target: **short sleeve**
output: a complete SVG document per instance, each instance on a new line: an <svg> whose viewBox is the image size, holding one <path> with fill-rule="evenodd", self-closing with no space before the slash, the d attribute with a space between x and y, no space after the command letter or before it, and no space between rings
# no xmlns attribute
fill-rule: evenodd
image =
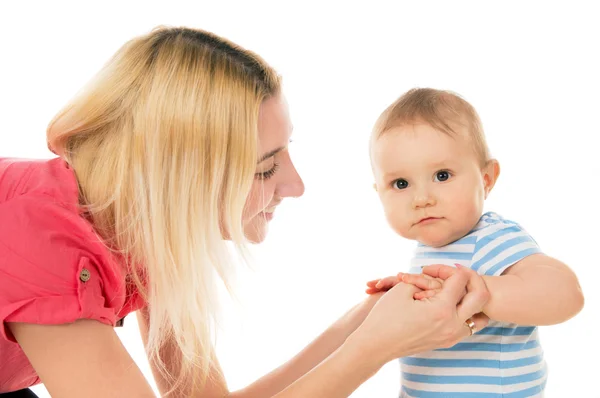
<svg viewBox="0 0 600 398"><path fill-rule="evenodd" d="M107 250L93 232L89 223L71 209L62 206L49 196L40 195L15 198L0 204L0 323L0 339L15 340L6 326L7 322L19 322L41 324L65 324L81 319L92 319L114 326L118 311L122 308L125 298L122 274L110 261Z"/></svg>
<svg viewBox="0 0 600 398"><path fill-rule="evenodd" d="M476 271L481 275L496 276L502 275L505 270L519 261L532 254L541 253L541 250L535 240L518 224L514 222L506 220L495 220L489 225L477 233L477 239L471 264L471 268Z"/></svg>

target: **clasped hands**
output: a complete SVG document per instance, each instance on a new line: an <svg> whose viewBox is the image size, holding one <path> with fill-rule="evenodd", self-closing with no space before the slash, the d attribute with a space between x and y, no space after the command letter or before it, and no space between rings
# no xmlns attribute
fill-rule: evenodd
<svg viewBox="0 0 600 398"><path fill-rule="evenodd" d="M471 277L465 289L464 294L467 294L476 284L480 290L482 286L488 293L482 278L475 271L455 263L455 267L439 264L435 264L422 267L422 274L397 273L397 275L369 281L367 285L366 293L371 295L389 290L398 284L403 283L412 285L419 289L412 297L416 300L426 300L432 298L442 290L445 281L456 272L459 268L469 273ZM479 329L485 327L490 319L482 312L473 316L473 320L475 320Z"/></svg>

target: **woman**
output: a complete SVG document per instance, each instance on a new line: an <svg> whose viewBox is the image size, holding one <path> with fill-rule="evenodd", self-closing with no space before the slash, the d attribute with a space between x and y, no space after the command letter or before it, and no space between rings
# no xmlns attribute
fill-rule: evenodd
<svg viewBox="0 0 600 398"><path fill-rule="evenodd" d="M161 395L216 397L346 397L389 360L427 349L450 346L471 332L464 322L481 311L488 293L478 277L463 271L450 277L434 300L418 302L411 300L416 288L401 283L384 294L373 295L349 311L294 359L241 391L229 393L213 349L212 330L217 283L228 283L231 267L225 240L231 240L243 253L244 243L262 241L277 205L285 198L301 196L304 188L287 151L291 126L278 74L258 56L208 32L183 28L160 28L125 44L96 77L51 123L48 129L48 145L59 157L49 161L0 160L0 308L1 331L0 348L0 392L20 391L42 381L53 397L154 397L153 392L112 329L127 314L137 310L141 332ZM474 316L477 328L485 326L485 317Z"/></svg>

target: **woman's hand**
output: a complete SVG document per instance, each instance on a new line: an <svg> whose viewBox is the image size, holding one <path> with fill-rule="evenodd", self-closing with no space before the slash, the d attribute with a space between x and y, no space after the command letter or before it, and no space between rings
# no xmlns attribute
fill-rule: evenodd
<svg viewBox="0 0 600 398"><path fill-rule="evenodd" d="M475 328L479 330L487 325L488 318L480 313L489 298L489 293L482 279L473 277L470 271L464 268L455 269L449 276L446 269L437 267L429 270L436 277L448 275L440 291L432 297L425 300L414 300L413 295L421 289L410 284L398 283L380 298L362 324L349 339L366 345L365 349L370 350L373 355L382 355L386 361L433 349L450 347L472 333L465 322L471 318L475 323Z"/></svg>

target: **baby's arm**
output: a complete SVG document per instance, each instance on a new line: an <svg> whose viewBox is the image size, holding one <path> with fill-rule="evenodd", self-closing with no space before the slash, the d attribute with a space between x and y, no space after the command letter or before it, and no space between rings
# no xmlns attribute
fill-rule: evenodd
<svg viewBox="0 0 600 398"><path fill-rule="evenodd" d="M576 276L565 264L551 257L538 253L526 257L509 267L499 276L481 275L490 293L490 299L483 311L490 319L514 324L536 326L549 325L561 323L573 317L582 309L584 301L583 295ZM424 267L423 274L404 274L401 279L404 283L411 283L425 289L426 277L445 280L457 270L452 267L441 265ZM433 288L419 293L419 298L427 298L434 295L438 288Z"/></svg>
<svg viewBox="0 0 600 398"><path fill-rule="evenodd" d="M577 278L571 269L563 263L551 257L538 253L526 257L506 269L501 276L483 276L491 297L484 309L484 313L494 320L523 325L541 326L561 323L575 316L582 308L584 304L584 297Z"/></svg>

